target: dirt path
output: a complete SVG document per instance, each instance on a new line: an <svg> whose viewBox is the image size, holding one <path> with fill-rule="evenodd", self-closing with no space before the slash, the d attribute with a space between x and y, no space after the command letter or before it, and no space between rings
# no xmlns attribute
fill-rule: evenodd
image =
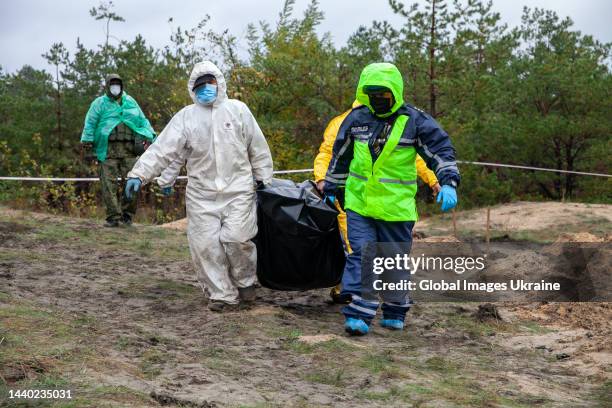
<svg viewBox="0 0 612 408"><path fill-rule="evenodd" d="M71 388L76 398L71 406L284 407L373 407L530 406L597 407L610 401L610 347L599 341L610 336L611 309L605 305L588 305L602 313L602 319L593 322L590 330L563 320L554 324L547 320L553 312L530 306L510 305L501 309L504 321L476 319L473 315L478 305L438 303L418 305L411 310L407 330L398 334L376 327L367 338L349 338L344 335L338 306L328 304L326 290L292 293L261 291L254 309L220 315L208 312L205 298L195 281L183 233L157 227L137 226L129 229L107 230L95 222L4 210L0 211L0 340L0 406L8 388ZM43 406L68 406L56 401Z"/></svg>

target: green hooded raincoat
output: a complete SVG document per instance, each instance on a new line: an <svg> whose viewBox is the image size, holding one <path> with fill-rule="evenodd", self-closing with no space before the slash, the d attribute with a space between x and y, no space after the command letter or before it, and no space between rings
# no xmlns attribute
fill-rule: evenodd
<svg viewBox="0 0 612 408"><path fill-rule="evenodd" d="M116 100L109 96L108 89L110 84L110 80L119 77L111 76L106 80L106 94L95 99L91 104L85 119L85 124L81 138L81 143L88 142L93 143L93 148L98 160L102 162L106 160L109 136L114 128L122 122L136 133L150 141L154 141L156 134L136 101L123 90L120 99Z"/></svg>

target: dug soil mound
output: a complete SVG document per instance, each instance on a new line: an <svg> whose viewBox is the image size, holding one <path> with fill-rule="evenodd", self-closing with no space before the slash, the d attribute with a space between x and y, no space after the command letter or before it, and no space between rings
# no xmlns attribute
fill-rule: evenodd
<svg viewBox="0 0 612 408"><path fill-rule="evenodd" d="M548 230L553 232L559 229L567 231L568 227L585 224L593 225L599 223L610 225L612 221L612 205L600 204L568 203L556 202L517 202L490 207L490 230L507 232L522 231L541 231ZM487 214L486 208L479 209L457 212L456 217L457 229L464 231L485 230ZM431 232L446 231L453 226L449 221L450 216L443 217L430 217L419 221L417 229Z"/></svg>

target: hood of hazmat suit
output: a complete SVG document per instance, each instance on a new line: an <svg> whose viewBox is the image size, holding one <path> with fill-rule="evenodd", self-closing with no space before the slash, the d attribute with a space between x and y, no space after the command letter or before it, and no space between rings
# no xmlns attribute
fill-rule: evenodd
<svg viewBox="0 0 612 408"><path fill-rule="evenodd" d="M239 287L245 287L254 282L256 249L250 240L256 235L255 195L254 179L267 184L272 180L272 158L267 142L253 115L244 103L227 97L226 81L220 69L208 60L194 66L187 84L187 89L194 103L184 108L174 116L156 140L140 158L127 176L140 178L145 184L167 169L175 169L186 163L187 177L186 202L190 248L200 282L209 291L211 299L233 303L237 302L237 289L232 281ZM208 105L199 104L192 89L196 79L207 74L214 75L217 81L217 96L214 102Z"/></svg>

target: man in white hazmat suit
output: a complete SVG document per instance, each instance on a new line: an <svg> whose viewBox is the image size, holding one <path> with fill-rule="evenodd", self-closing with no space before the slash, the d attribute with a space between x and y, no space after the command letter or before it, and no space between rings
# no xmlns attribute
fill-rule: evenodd
<svg viewBox="0 0 612 408"><path fill-rule="evenodd" d="M227 97L225 79L221 72L211 61L195 64L188 82L188 92L195 103L184 108L174 116L157 139L141 157L128 174L129 179L126 194L130 195L170 166L178 166L176 173L182 164L186 162L188 181L186 191L186 202L188 226L187 232L190 250L200 284L210 293L209 308L214 311L233 309L241 301L252 301L255 296L254 285L256 281L256 247L251 240L257 233L256 214L255 183L267 184L271 181L273 166L269 147L253 115L244 103Z"/></svg>

